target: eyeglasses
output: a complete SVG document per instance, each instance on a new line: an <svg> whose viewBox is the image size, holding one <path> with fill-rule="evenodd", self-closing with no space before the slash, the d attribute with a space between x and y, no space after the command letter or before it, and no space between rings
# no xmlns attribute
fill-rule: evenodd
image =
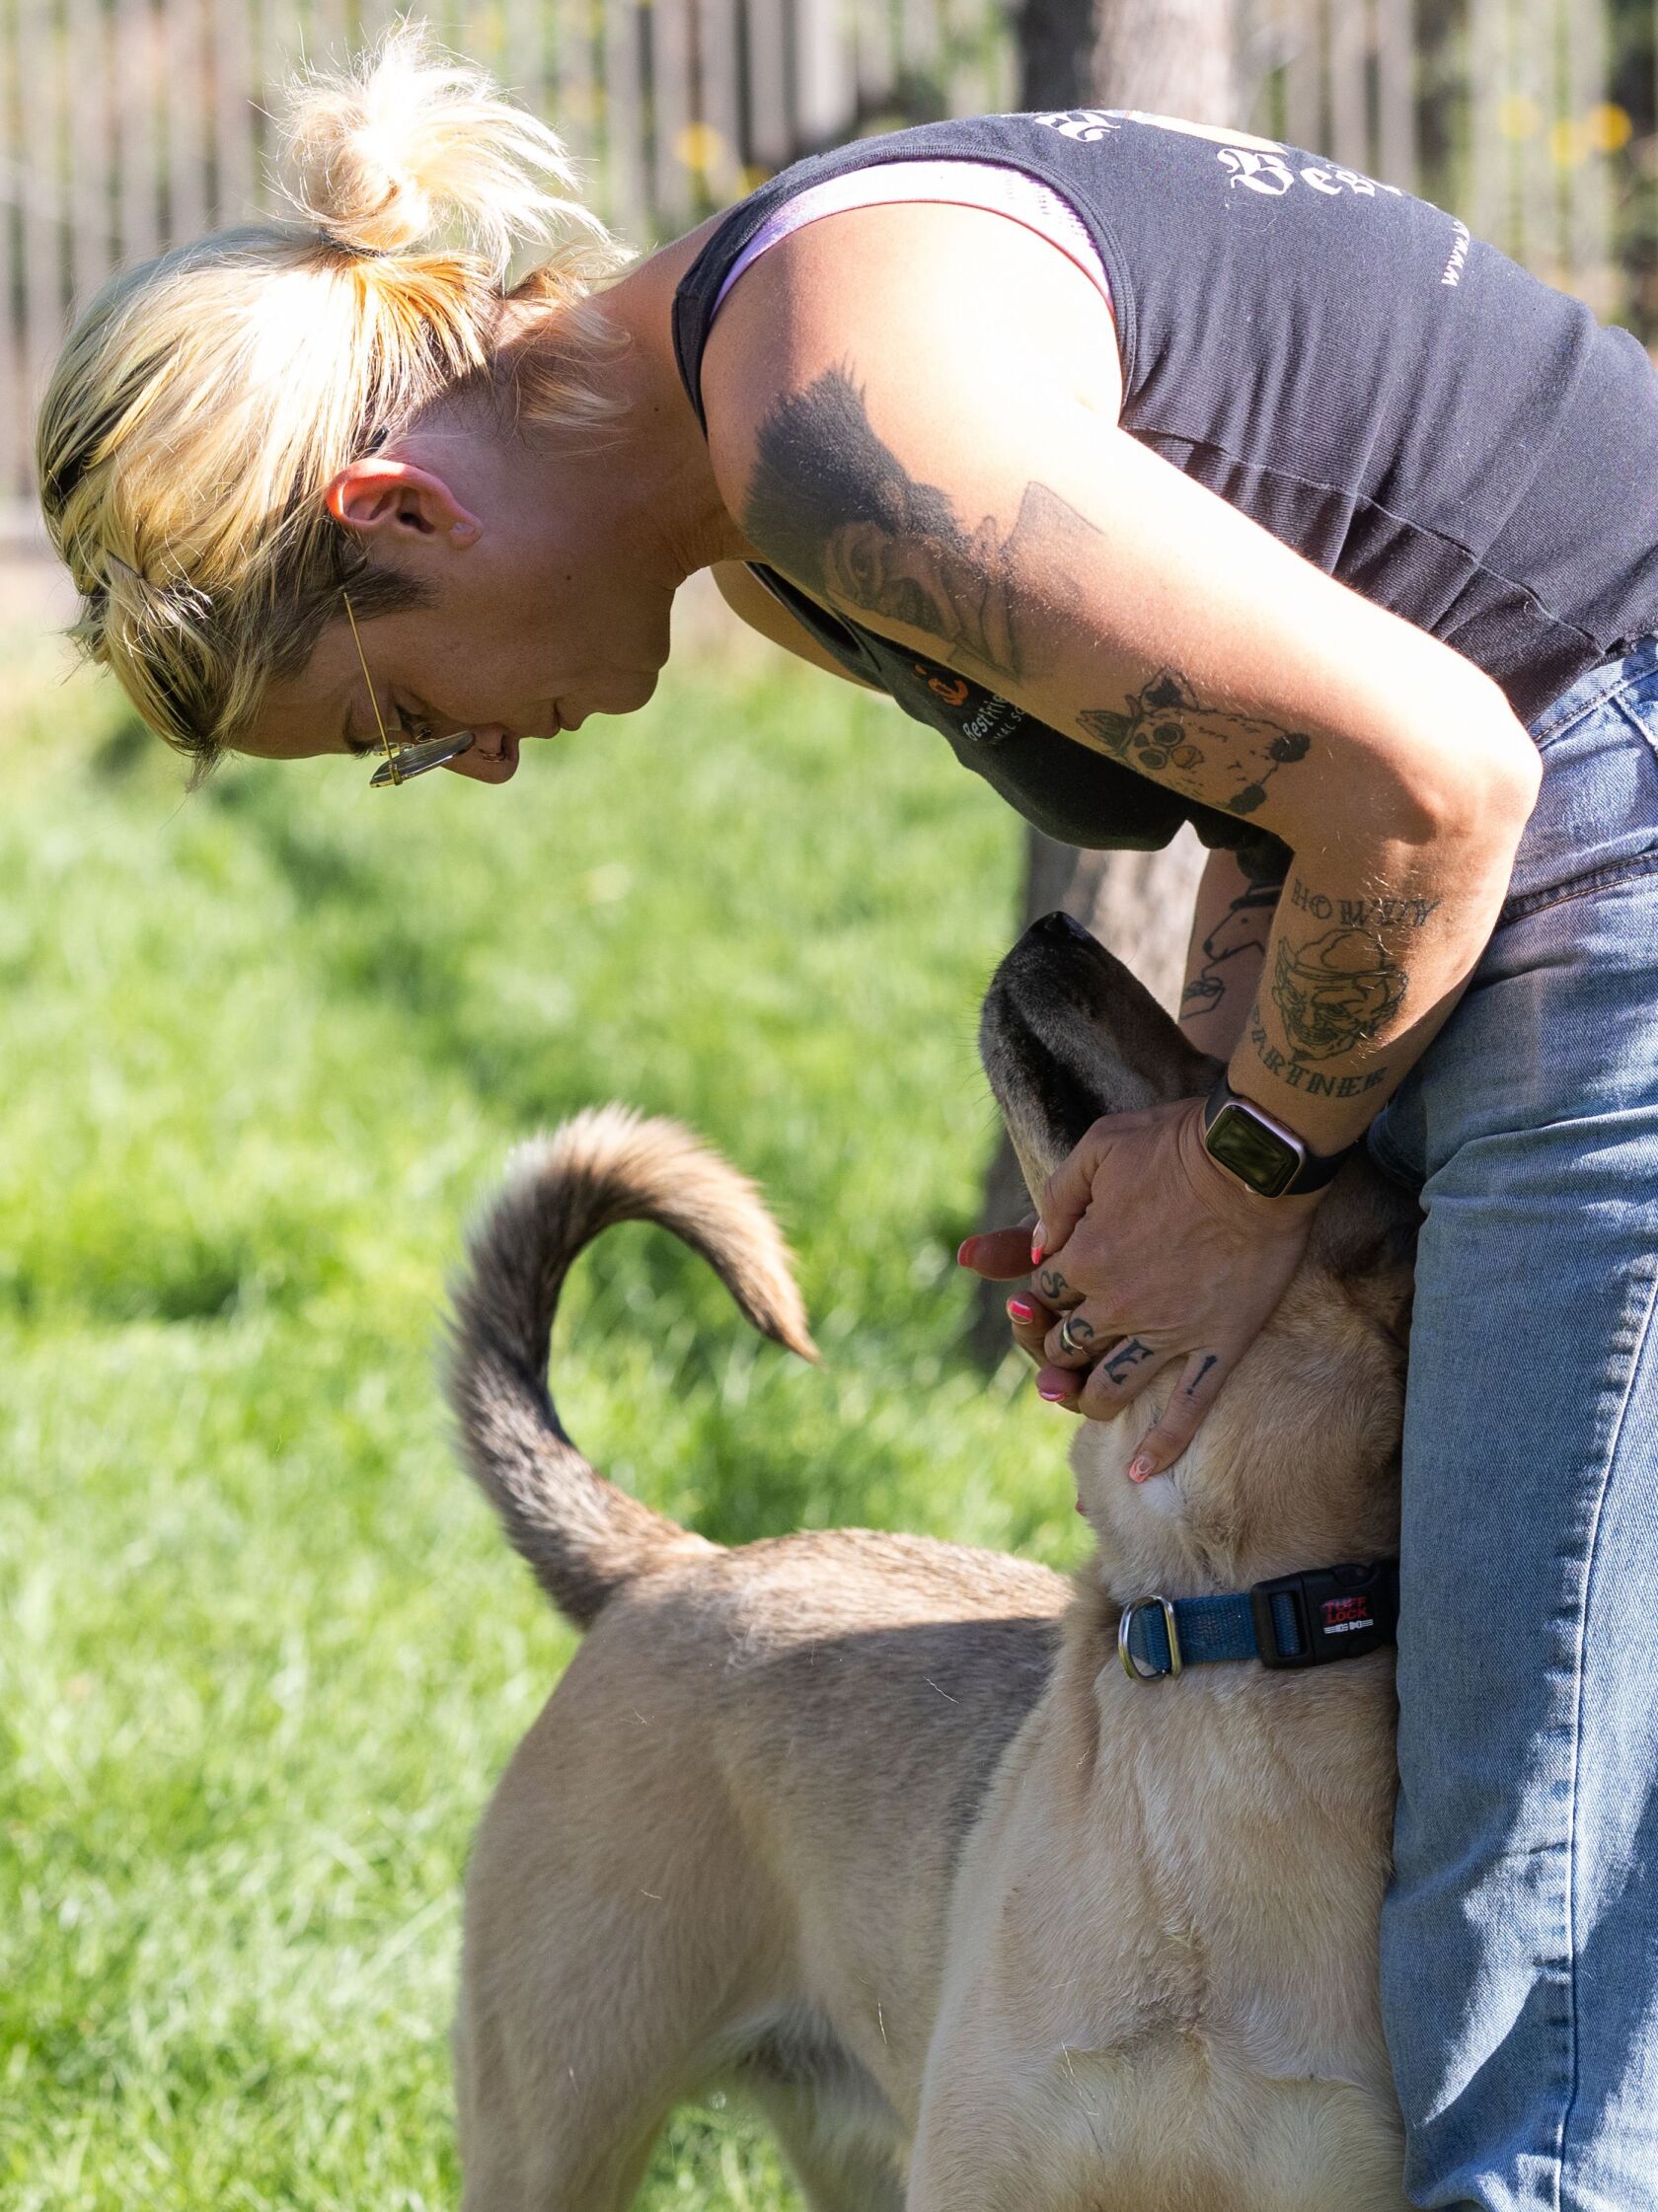
<svg viewBox="0 0 1658 2212"><path fill-rule="evenodd" d="M341 592L385 758L371 776L371 788L395 786L448 763L466 753L474 745L474 734L468 731L442 738L419 734L421 725L414 723L414 738L401 735L395 738L388 732L380 712L348 593Z"/></svg>

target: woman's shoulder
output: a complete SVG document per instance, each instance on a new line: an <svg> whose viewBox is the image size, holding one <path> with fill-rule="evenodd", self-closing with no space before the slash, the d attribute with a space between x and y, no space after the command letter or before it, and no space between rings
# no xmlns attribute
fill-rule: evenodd
<svg viewBox="0 0 1658 2212"><path fill-rule="evenodd" d="M988 395L1014 408L1039 404L1043 391L1064 389L1114 418L1122 391L1110 309L1090 277L1048 240L1003 215L967 204L906 201L849 208L791 233L745 271L722 304L702 355L701 391L715 470L727 499L741 499L768 423L791 405L796 436L815 424L826 462L855 463L870 395L877 395L877 412L919 406L930 412L959 407L964 419L981 422Z"/></svg>

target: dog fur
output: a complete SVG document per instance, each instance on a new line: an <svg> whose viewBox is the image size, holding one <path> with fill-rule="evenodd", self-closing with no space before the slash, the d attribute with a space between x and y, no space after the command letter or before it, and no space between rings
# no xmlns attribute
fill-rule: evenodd
<svg viewBox="0 0 1658 2212"><path fill-rule="evenodd" d="M1392 1654L1294 1674L1225 1664L1139 1686L1118 1665L1116 1627L1125 1600L1230 1589L1300 1567L1390 1554L1397 1540L1397 1461L1414 1207L1355 1162L1329 1194L1298 1277L1180 1463L1141 1487L1123 1475L1161 1395L1157 1384L1115 1423L1081 1426L1073 1465L1098 1547L1075 1585L1017 1560L918 1538L835 1530L719 1549L607 1485L563 1433L544 1379L559 1289L576 1253L613 1221L657 1220L705 1254L757 1329L813 1357L784 1243L752 1186L676 1126L606 1108L525 1151L476 1237L456 1307L451 1392L468 1465L553 1602L588 1636L495 1791L470 1873L456 2057L466 2212L624 2212L672 2104L719 2084L744 2094L771 2121L816 2212L1401 2212L1402 2142L1377 2008L1377 1930L1394 1793ZM1062 917L1028 930L994 979L982 1023L985 1064L1033 1190L1095 1116L1198 1093L1213 1072L1120 966Z"/></svg>

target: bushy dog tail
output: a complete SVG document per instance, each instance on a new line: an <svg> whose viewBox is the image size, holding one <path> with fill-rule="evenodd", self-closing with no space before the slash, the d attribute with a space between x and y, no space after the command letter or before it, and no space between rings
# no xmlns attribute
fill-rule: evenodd
<svg viewBox="0 0 1658 2212"><path fill-rule="evenodd" d="M454 1294L447 1397L459 1425L465 1463L554 1604L578 1627L590 1624L621 1585L672 1553L701 1548L702 1541L603 1479L570 1441L559 1420L546 1380L552 1327L565 1278L578 1253L605 1229L629 1219L665 1225L709 1260L754 1327L804 1357L816 1359L785 1241L753 1184L674 1123L612 1106L583 1113L514 1153L504 1186L470 1237L468 1265Z"/></svg>

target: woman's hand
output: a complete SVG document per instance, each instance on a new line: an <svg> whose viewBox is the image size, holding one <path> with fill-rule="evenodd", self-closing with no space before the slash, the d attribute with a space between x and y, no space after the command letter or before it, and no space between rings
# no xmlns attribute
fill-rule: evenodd
<svg viewBox="0 0 1658 2212"><path fill-rule="evenodd" d="M1033 1268L1033 1294L1009 1301L1016 1338L1039 1364L1038 1389L1044 1397L1096 1420L1112 1419L1163 1369L1177 1360L1181 1369L1164 1415L1144 1438L1128 1473L1138 1481L1165 1470L1183 1452L1245 1350L1271 1313L1299 1263L1321 1193L1269 1201L1246 1189L1213 1161L1202 1145L1202 1102L1190 1101L1098 1120L1048 1182L1028 1259L1006 1230L967 1240L961 1262L990 1279L1005 1280Z"/></svg>

